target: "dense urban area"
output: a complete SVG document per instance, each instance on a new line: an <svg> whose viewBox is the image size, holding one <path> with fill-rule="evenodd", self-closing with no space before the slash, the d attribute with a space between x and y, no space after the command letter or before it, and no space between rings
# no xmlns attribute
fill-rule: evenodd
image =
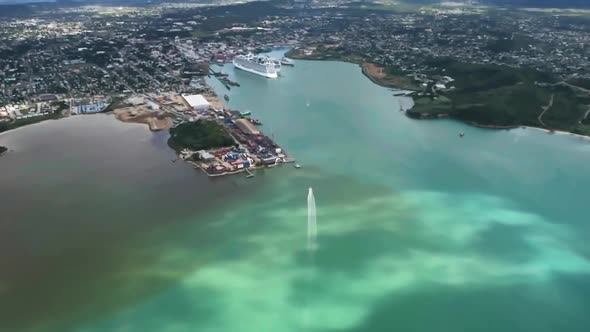
<svg viewBox="0 0 590 332"><path fill-rule="evenodd" d="M340 60L358 63L363 73L379 85L408 90L416 105L405 113L414 118L452 117L479 125L499 127L511 127L523 125L590 135L590 20L583 10L555 11L476 6L471 2L432 6L417 6L365 2L359 3L292 1L279 1L209 6L194 4L161 4L121 7L48 4L34 6L25 11L14 6L2 13L0 20L0 131L51 118L112 110L129 106L126 101L134 97L144 98L141 102L159 106L148 108L175 118L173 126L190 119L157 102L165 92L177 95L199 94L215 97L203 78L210 74L209 64L230 62L237 54L256 53L276 47L291 47L288 57L321 60ZM221 123L225 120L211 116Z"/></svg>

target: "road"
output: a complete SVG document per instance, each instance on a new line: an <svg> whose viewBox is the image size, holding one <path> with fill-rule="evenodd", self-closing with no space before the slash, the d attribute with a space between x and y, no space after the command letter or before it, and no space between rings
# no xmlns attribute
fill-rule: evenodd
<svg viewBox="0 0 590 332"><path fill-rule="evenodd" d="M554 94L552 94L548 105L542 107L542 111L540 115L538 116L538 120L542 126L548 128L546 125L542 120L542 116L553 106L554 98Z"/></svg>

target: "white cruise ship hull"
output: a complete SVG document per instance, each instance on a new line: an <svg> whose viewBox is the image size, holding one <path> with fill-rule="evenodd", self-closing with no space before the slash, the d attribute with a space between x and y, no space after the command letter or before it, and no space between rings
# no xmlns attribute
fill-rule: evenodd
<svg viewBox="0 0 590 332"><path fill-rule="evenodd" d="M263 71L257 70L252 68L248 68L248 67L239 63L240 62L235 60L234 59L233 64L236 68L261 76L269 78L277 78L278 74L276 70L274 71L267 71L269 70Z"/></svg>

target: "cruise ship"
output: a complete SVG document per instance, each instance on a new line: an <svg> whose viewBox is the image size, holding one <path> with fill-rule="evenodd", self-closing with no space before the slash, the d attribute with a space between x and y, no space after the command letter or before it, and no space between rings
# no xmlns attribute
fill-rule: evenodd
<svg viewBox="0 0 590 332"><path fill-rule="evenodd" d="M280 70L280 62L277 67L277 61L276 61L268 56L256 56L250 53L246 55L239 55L235 57L233 61L233 65L237 68L262 76L269 78L277 78Z"/></svg>

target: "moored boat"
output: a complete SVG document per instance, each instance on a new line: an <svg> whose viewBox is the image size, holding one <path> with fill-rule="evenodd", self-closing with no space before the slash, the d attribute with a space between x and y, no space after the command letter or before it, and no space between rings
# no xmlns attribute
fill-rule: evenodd
<svg viewBox="0 0 590 332"><path fill-rule="evenodd" d="M283 65L290 66L294 66L294 62L292 60L285 57L283 57L280 62Z"/></svg>

